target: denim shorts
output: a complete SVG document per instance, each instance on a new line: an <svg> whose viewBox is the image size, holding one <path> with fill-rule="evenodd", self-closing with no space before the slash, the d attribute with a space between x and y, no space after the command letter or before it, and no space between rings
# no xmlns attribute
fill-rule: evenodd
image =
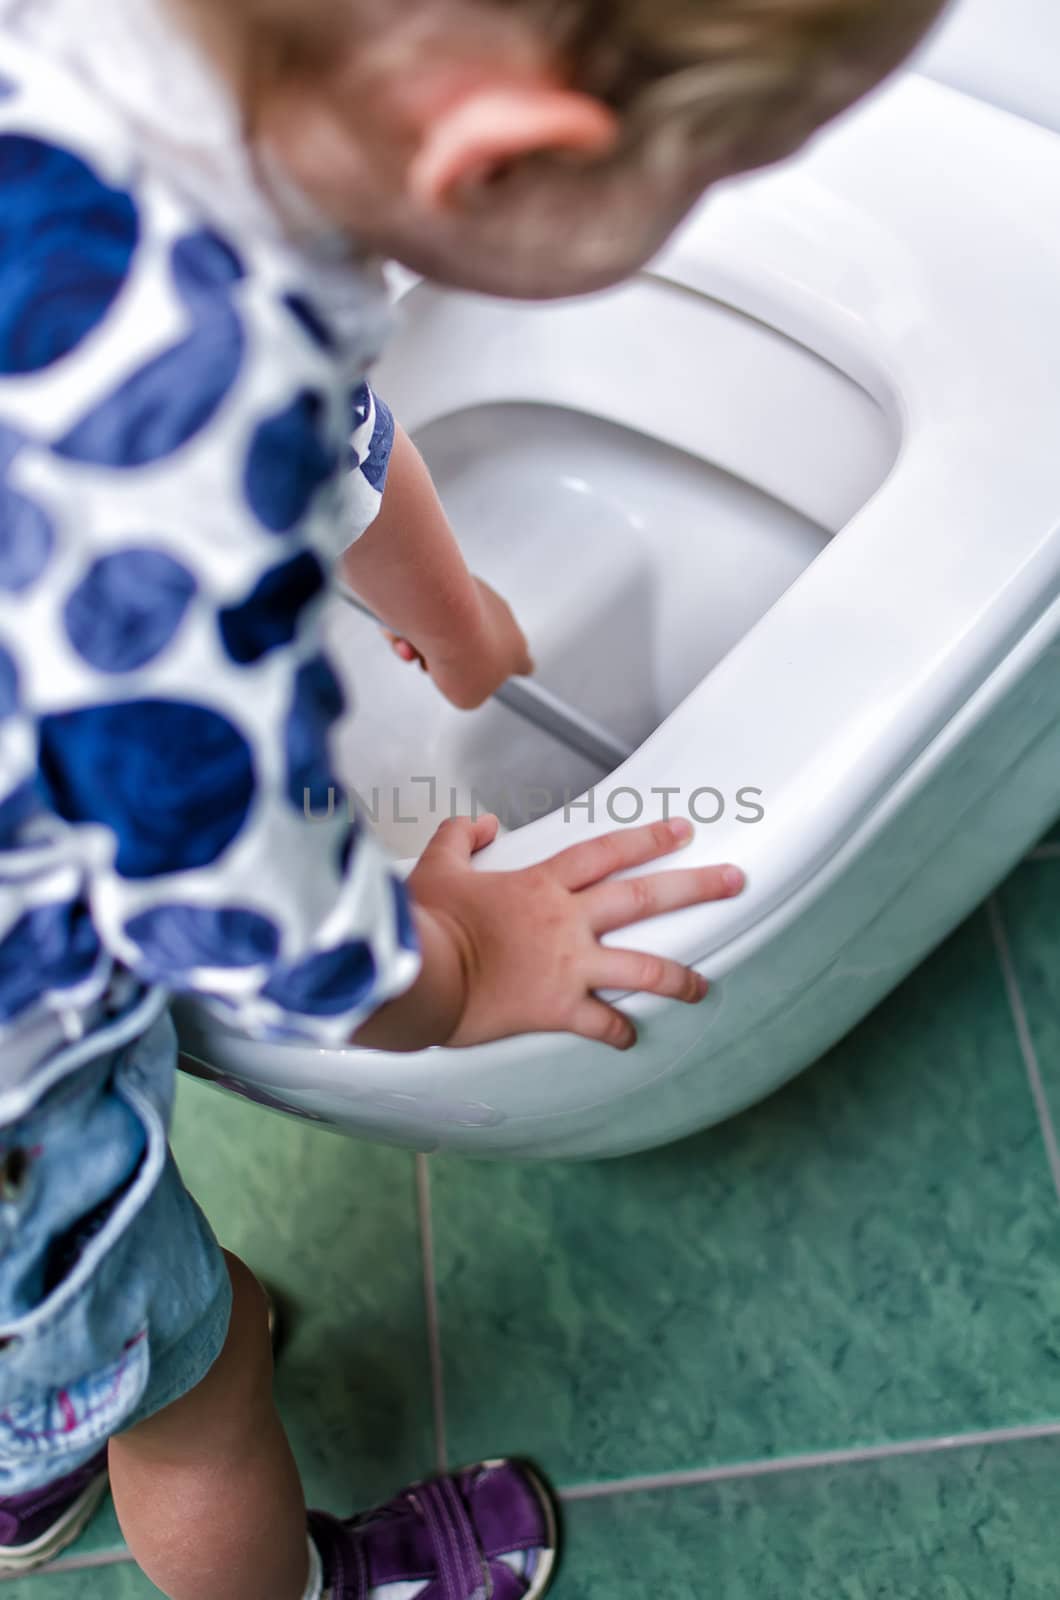
<svg viewBox="0 0 1060 1600"><path fill-rule="evenodd" d="M119 1017L54 1056L33 1077L43 1085L34 1103L0 1129L0 1497L42 1486L86 1463L108 1437L147 1417L190 1390L205 1376L225 1342L231 1307L230 1281L219 1245L197 1205L186 1191L167 1143L179 1055L165 996L154 990L133 1000Z"/></svg>

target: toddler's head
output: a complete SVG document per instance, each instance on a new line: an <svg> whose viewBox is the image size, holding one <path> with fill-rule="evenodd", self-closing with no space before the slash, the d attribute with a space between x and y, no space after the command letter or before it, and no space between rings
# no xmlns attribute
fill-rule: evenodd
<svg viewBox="0 0 1060 1600"><path fill-rule="evenodd" d="M874 85L907 55L942 8L944 0L383 0L174 0L200 28L241 89L252 134L331 218L370 248L442 282L495 293L540 297L580 292L627 277L653 255L706 188L721 178L777 160Z"/></svg>

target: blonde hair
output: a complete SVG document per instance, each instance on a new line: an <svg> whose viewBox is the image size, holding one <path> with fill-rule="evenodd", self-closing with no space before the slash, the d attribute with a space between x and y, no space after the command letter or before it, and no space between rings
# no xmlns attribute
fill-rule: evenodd
<svg viewBox="0 0 1060 1600"><path fill-rule="evenodd" d="M880 81L909 54L944 7L947 0L471 0L407 0L403 9L427 17L492 9L515 22L523 20L551 43L575 85L620 112L628 143L665 150L692 145L706 159L713 150L754 149L766 127L773 142L796 142ZM392 24L379 20L378 0L365 7L357 0L184 0L192 6L225 7L229 14L254 31L273 70L306 74L328 69L338 42L356 25L369 38Z"/></svg>
<svg viewBox="0 0 1060 1600"><path fill-rule="evenodd" d="M631 139L690 142L707 155L713 147L754 145L767 125L773 138L789 127L793 141L855 100L908 56L944 7L945 0L550 0L492 0L534 11L551 10L559 27L570 31L566 49L577 84L622 112Z"/></svg>

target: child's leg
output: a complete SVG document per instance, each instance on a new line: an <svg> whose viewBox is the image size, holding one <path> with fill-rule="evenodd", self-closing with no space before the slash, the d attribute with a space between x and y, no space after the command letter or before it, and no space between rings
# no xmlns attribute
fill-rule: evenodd
<svg viewBox="0 0 1060 1600"><path fill-rule="evenodd" d="M306 1513L299 1475L272 1398L272 1360L265 1303L259 1284L241 1261L226 1253L234 1294L231 1322L223 1351L203 1381L184 1397L110 1441L110 1476L118 1518L132 1554L149 1578L173 1600L301 1600L309 1578Z"/></svg>

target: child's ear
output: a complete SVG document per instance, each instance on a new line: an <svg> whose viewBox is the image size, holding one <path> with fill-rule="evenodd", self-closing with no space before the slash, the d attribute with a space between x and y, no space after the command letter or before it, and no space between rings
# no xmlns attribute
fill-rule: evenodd
<svg viewBox="0 0 1060 1600"><path fill-rule="evenodd" d="M587 95L543 81L539 84L475 88L428 122L409 170L410 193L431 209L443 209L461 191L485 184L510 164L539 152L603 155L614 147L620 130L617 118L604 104Z"/></svg>

